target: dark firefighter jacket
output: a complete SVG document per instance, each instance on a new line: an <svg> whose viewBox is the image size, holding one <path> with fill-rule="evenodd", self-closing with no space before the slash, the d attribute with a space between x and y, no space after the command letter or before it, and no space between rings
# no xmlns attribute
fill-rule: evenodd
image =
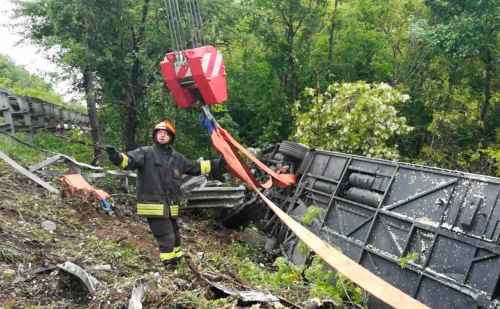
<svg viewBox="0 0 500 309"><path fill-rule="evenodd" d="M182 176L185 174L194 176L202 174L207 175L212 171L212 165L219 165L214 161L194 161L187 159L169 145L156 145L141 147L126 153L121 153L122 159L120 164L120 168L130 170L137 170L137 193L138 207L154 208L155 203L165 203L168 205L178 202L182 197L182 192L180 188Z"/></svg>

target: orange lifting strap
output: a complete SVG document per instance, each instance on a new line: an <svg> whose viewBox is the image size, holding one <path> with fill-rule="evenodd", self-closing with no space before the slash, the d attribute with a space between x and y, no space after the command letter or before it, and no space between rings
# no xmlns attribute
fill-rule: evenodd
<svg viewBox="0 0 500 309"><path fill-rule="evenodd" d="M204 106L205 117L202 117L202 124L207 128L213 145L216 149L224 158L231 173L242 180L249 185L253 187L264 188L269 188L274 184L282 188L293 186L296 182L296 178L294 174L278 174L267 166L233 138L230 133L218 125L211 114L208 109ZM271 180L263 184L258 182L250 173L246 164L242 162L241 158L238 156L237 151L242 153L258 166L258 167L269 175Z"/></svg>

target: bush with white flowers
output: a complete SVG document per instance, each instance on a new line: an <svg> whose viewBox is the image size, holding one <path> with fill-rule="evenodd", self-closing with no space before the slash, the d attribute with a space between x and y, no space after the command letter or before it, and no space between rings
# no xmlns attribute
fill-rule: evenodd
<svg viewBox="0 0 500 309"><path fill-rule="evenodd" d="M294 108L294 115L296 120L294 136L296 140L311 147L319 148L388 159L398 159L398 147L394 142L395 138L411 131L412 127L407 125L405 117L399 116L395 105L408 102L409 96L401 93L389 85L384 83L370 84L362 81L351 83L334 83L323 93L318 93L313 89L307 88L304 95L304 99L295 103Z"/></svg>

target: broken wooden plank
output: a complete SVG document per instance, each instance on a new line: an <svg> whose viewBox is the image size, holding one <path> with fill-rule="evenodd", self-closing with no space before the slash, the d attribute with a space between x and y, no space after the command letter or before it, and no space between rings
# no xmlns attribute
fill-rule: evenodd
<svg viewBox="0 0 500 309"><path fill-rule="evenodd" d="M29 167L29 171L32 172L34 172L38 170L56 162L62 159L62 156L59 154L52 156L43 161L33 165Z"/></svg>
<svg viewBox="0 0 500 309"><path fill-rule="evenodd" d="M54 187L40 178L39 177L20 165L0 150L0 158L10 165L19 172L30 179L38 184L47 190L52 193L58 194L59 190Z"/></svg>

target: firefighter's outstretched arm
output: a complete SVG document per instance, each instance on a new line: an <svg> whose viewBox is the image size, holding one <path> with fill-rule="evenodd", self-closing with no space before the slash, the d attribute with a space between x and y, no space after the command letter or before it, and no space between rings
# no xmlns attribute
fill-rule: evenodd
<svg viewBox="0 0 500 309"><path fill-rule="evenodd" d="M193 161L183 157L184 165L183 173L194 176L203 175L216 179L220 177L224 171L225 163L224 159L222 158L210 160Z"/></svg>
<svg viewBox="0 0 500 309"><path fill-rule="evenodd" d="M121 169L132 170L137 169L142 167L144 163L144 155L142 149L140 148L134 150L126 153L118 152L115 147L111 146L106 146L106 151L108 155L110 161Z"/></svg>

